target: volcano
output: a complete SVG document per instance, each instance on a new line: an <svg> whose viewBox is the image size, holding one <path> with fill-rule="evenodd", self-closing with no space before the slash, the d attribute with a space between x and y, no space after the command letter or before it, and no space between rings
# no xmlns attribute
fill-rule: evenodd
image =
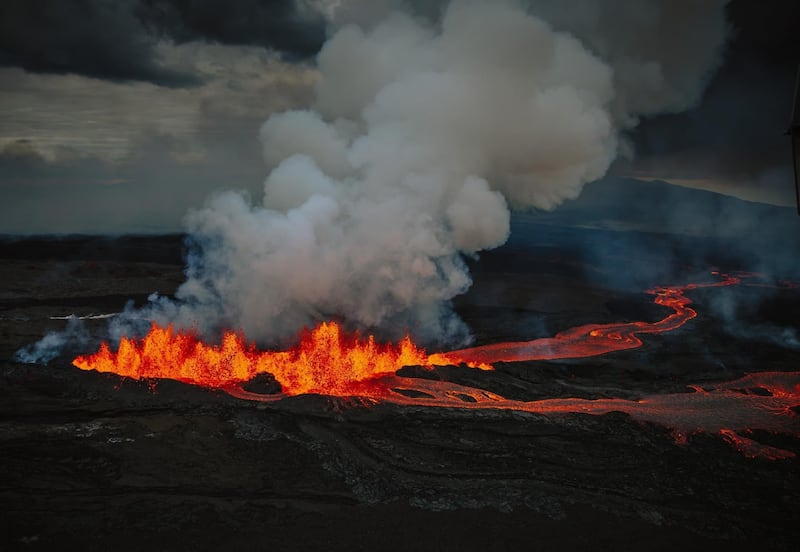
<svg viewBox="0 0 800 552"><path fill-rule="evenodd" d="M73 315L84 319L85 333L46 366L3 362L3 463L4 539L11 547L92 541L121 549L236 547L258 541L286 548L313 549L332 539L344 547L370 546L399 549L436 549L446 533L449 547L486 548L494 541L542 542L544 547L580 551L592 542L657 547L792 549L798 536L798 355L788 335L797 326L789 314L800 302L793 274L750 274L720 255L716 241L539 223L533 215L515 215L516 240L471 264L475 286L454 305L476 336L469 349L424 351L407 340L393 345L328 323L302 335L296 347L272 352L255 348L235 330L216 344L167 328L154 328L149 337L162 348L146 363L131 360L155 347L135 338L87 355L99 342L108 319L130 299L142 303L154 289L168 295L181 281L181 238L39 239L5 241L2 248L9 287L2 305L3 348L6 357ZM287 359L323 366L322 379L300 381L288 367ZM215 361L201 366L181 361L200 349ZM332 379L331 363L348 364L353 368ZM737 305L737 325L731 318L729 305Z"/></svg>
<svg viewBox="0 0 800 552"><path fill-rule="evenodd" d="M800 402L800 372L774 373L750 373L746 383L731 382L709 392L695 385L693 395L656 395L633 402L618 399L594 400L569 399L533 401L511 401L487 391L448 383L397 377L396 373L405 366L422 365L430 370L435 365L459 364L491 371L496 363L593 357L640 347L642 342L637 335L675 331L697 316L685 291L742 284L742 278L765 279L751 274L732 276L713 271L720 281L659 288L648 291L656 304L673 309L673 313L658 321L584 325L561 332L554 337L522 342L503 342L467 349L427 355L406 337L399 345L377 345L373 335L364 340L344 334L339 324L327 322L304 334L296 346L286 351L261 352L232 332L225 333L219 346L208 346L193 335L154 325L142 340L122 338L117 352L112 353L104 342L97 354L77 357L72 363L80 369L107 372L136 379L172 379L206 387L220 388L241 399L271 402L287 396L315 393L328 396L364 398L416 406L505 409L547 414L579 412L601 414L620 410L638 418L659 423L678 433L683 443L687 433L718 432L747 457L762 457L774 460L794 458L796 453L758 443L738 432L760 429L800 437L795 411ZM265 396L246 391L240 385L262 374L270 374L280 384L282 393L277 396ZM758 389L762 393L750 394L746 389Z"/></svg>

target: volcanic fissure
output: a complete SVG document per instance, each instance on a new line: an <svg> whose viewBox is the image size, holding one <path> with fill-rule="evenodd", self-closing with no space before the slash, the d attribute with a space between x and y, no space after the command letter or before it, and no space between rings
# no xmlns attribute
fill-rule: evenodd
<svg viewBox="0 0 800 552"><path fill-rule="evenodd" d="M334 396L352 396L405 405L478 409L504 409L546 414L577 412L595 414L622 410L637 419L654 422L672 429L679 443L688 433L718 432L742 454L777 459L791 457L795 454L754 442L742 434L754 429L800 435L794 410L800 401L800 372L777 373L761 372L708 390L697 387L692 393L651 395L635 401L614 398L593 400L570 398L524 401L510 400L488 391L447 382L397 376L398 369L416 364L430 369L437 365L460 364L491 371L496 363L592 357L642 346L639 334L672 332L697 316L685 292L701 288L739 285L748 274L727 275L713 272L716 281L648 289L655 303L673 309L673 313L655 322L641 321L585 325L566 330L552 337L520 342L505 342L429 355L407 337L396 344L378 344L372 336L347 335L338 323L326 322L303 332L297 345L283 351L259 351L237 332L226 331L219 345L206 345L195 334L153 324L148 334L141 339L122 338L115 353L104 342L97 353L78 357L72 362L79 369L113 373L136 379L166 378L211 388L219 388L243 400L276 401L289 396L312 393ZM272 375L281 386L281 394L264 395L244 390L242 384L265 372ZM742 389L759 387L767 392L759 394L742 393Z"/></svg>

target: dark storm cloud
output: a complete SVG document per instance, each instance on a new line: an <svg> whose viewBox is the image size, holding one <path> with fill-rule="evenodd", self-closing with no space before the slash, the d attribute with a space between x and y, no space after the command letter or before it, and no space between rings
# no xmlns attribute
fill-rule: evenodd
<svg viewBox="0 0 800 552"><path fill-rule="evenodd" d="M169 86L194 85L198 80L190 75L162 67L158 62L155 50L155 38L147 32L142 22L135 14L136 3L132 1L107 2L88 0L3 0L0 4L0 64L7 66L18 66L32 72L71 73L117 81L143 80Z"/></svg>
<svg viewBox="0 0 800 552"><path fill-rule="evenodd" d="M324 38L324 22L320 14L299 7L291 0L229 2L222 0L3 0L0 4L0 65L17 66L32 72L71 73L115 81L147 81L166 86L186 86L200 83L195 75L164 67L159 61L157 41L163 38L180 43L193 40L242 45L258 45L273 49L290 58L301 58L313 55L319 48Z"/></svg>
<svg viewBox="0 0 800 552"><path fill-rule="evenodd" d="M142 0L138 11L146 22L178 42L193 40L205 40L234 45L256 45L275 50L291 58L305 58L315 55L325 39L325 22L321 14L300 7L295 0L238 0L234 2L227 0Z"/></svg>

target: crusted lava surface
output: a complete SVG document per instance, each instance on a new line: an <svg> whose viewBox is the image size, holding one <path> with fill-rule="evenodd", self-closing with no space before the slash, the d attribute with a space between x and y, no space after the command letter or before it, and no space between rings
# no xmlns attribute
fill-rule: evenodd
<svg viewBox="0 0 800 552"><path fill-rule="evenodd" d="M153 291L168 295L182 282L181 237L118 238L10 239L0 244L4 286L0 300L0 494L3 510L0 548L34 550L82 546L92 550L191 549L558 550L793 549L800 534L800 476L797 457L774 460L744 455L724 433L676 435L666 427L618 412L595 415L577 412L548 415L520 411L434 407L305 394L273 402L242 401L226 393L167 380L139 381L73 368L71 356L93 350L78 344L44 366L15 362L14 351L65 325L62 317L118 313L129 299L140 303ZM800 354L769 331L798 325L786 312L800 312L800 289L740 286L689 291L699 316L672 333L643 336L643 347L592 358L500 364L490 372L458 366L402 368L399 377L432 379L484 390L518 401L566 398L635 400L645 396L691 392L690 385L710 389L753 372L795 371ZM477 345L550 336L580 324L662 319L669 312L642 292L656 284L685 283L709 267L674 265L670 274L652 272L651 257L622 247L608 262L585 258L581 230L562 231L576 239L554 239L555 229L543 228L540 241L518 242L484 255L472 267L475 286L455 306L473 330ZM800 438L755 429L746 438L796 455L800 453ZM279 392L277 381L264 374L244 388L264 396ZM86 319L89 338L101 338L107 319ZM763 387L741 388L741 394L764 396ZM729 304L739 306L735 323L725 317ZM635 281L617 275L642 274Z"/></svg>

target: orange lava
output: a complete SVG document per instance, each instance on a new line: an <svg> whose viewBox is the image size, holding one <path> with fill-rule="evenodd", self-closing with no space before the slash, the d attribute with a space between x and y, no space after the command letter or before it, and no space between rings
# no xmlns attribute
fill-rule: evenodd
<svg viewBox="0 0 800 552"><path fill-rule="evenodd" d="M749 374L739 379L711 387L689 386L694 391L650 395L634 400L615 398L586 399L570 397L523 401L509 399L492 392L449 382L405 377L389 374L372 380L370 386L361 390L360 397L397 405L453 408L465 410L504 410L543 415L559 415L576 414L602 415L612 412L624 412L637 421L654 423L669 429L677 445L687 445L691 436L701 433L716 434L745 457L772 460L796 459L795 453L756 441L748 436L754 430L800 437L800 420L795 412L800 404L800 372L761 372ZM260 395L236 386L226 389L231 394L240 399L273 403L281 399L282 395Z"/></svg>
<svg viewBox="0 0 800 552"><path fill-rule="evenodd" d="M655 303L672 308L675 312L658 321L584 325L562 332L553 337L521 342L506 342L436 354L428 355L407 337L398 344L377 344L372 336L362 340L356 335L346 336L336 322L327 322L303 334L298 345L284 352L262 352L245 343L243 336L226 331L219 346L203 344L193 333L180 332L153 324L147 336L140 340L123 338L116 354L104 343L96 354L78 357L72 363L80 369L114 373L131 378L167 378L207 387L225 387L247 381L261 373L271 373L281 385L285 395L319 393L328 395L379 394L379 387L367 392L373 378L393 373L403 366L462 364L490 371L496 362L590 357L638 347L643 344L637 334L667 332L678 328L697 315L683 291L707 287L727 286L740 283L741 278L714 273L722 279L716 282L657 288L646 292L655 296Z"/></svg>
<svg viewBox="0 0 800 552"><path fill-rule="evenodd" d="M680 327L697 315L684 291L737 284L748 275L730 276L713 273L720 281L659 288L648 291L657 303L675 311L658 321L584 325L560 333L553 337L523 342L499 343L428 356L407 337L398 344L377 344L372 336L346 335L336 322L322 323L312 331L304 331L297 345L283 352L259 351L234 332L226 332L219 346L203 344L195 335L153 325L144 339L122 339L116 353L104 343L96 354L77 357L72 363L80 369L114 373L131 378L167 378L212 388L221 388L240 399L273 402L292 395L316 393L332 396L354 396L393 404L468 409L513 410L546 415L574 413L601 414L620 410L639 420L655 423L671 429L677 443L687 443L687 436L701 432L716 433L744 456L778 460L794 458L795 453L759 443L749 437L751 429L800 436L800 426L796 412L800 399L800 372L767 372L750 374L738 380L713 387L690 386L693 392L650 395L636 400L613 398L596 399L556 398L526 402L507 399L489 391L448 382L397 376L397 370L408 365L426 366L463 363L473 367L491 370L496 362L588 357L639 347L642 343L637 334L666 332ZM240 385L261 373L271 373L283 388L280 394L264 395L247 391Z"/></svg>
<svg viewBox="0 0 800 552"><path fill-rule="evenodd" d="M709 283L694 283L683 286L659 287L645 292L655 296L654 303L671 308L675 311L661 320L651 323L641 321L611 324L591 324L569 329L553 337L521 342L504 342L454 351L438 355L437 363L464 364L475 367L489 367L498 362L510 362L592 357L616 351L638 348L643 344L637 334L671 332L697 316L696 311L688 306L693 302L684 295L684 291L708 287L718 287L734 285L741 283L741 278L722 274L720 281Z"/></svg>
<svg viewBox="0 0 800 552"><path fill-rule="evenodd" d="M97 353L76 358L72 363L80 369L114 373L135 379L150 378L167 378L207 387L224 387L247 381L261 373L271 373L281 385L284 395L315 393L334 395L356 395L372 378L393 373L403 366L427 363L427 356L406 337L398 344L377 344L372 336L361 340L357 335L347 336L334 321L321 324L313 330L304 332L298 344L290 349L278 352L262 352L247 344L241 336L232 332L225 332L220 345L206 345L191 333L177 332L171 327L164 328L153 324L148 334L142 339L122 338L117 352L112 352L104 342Z"/></svg>

